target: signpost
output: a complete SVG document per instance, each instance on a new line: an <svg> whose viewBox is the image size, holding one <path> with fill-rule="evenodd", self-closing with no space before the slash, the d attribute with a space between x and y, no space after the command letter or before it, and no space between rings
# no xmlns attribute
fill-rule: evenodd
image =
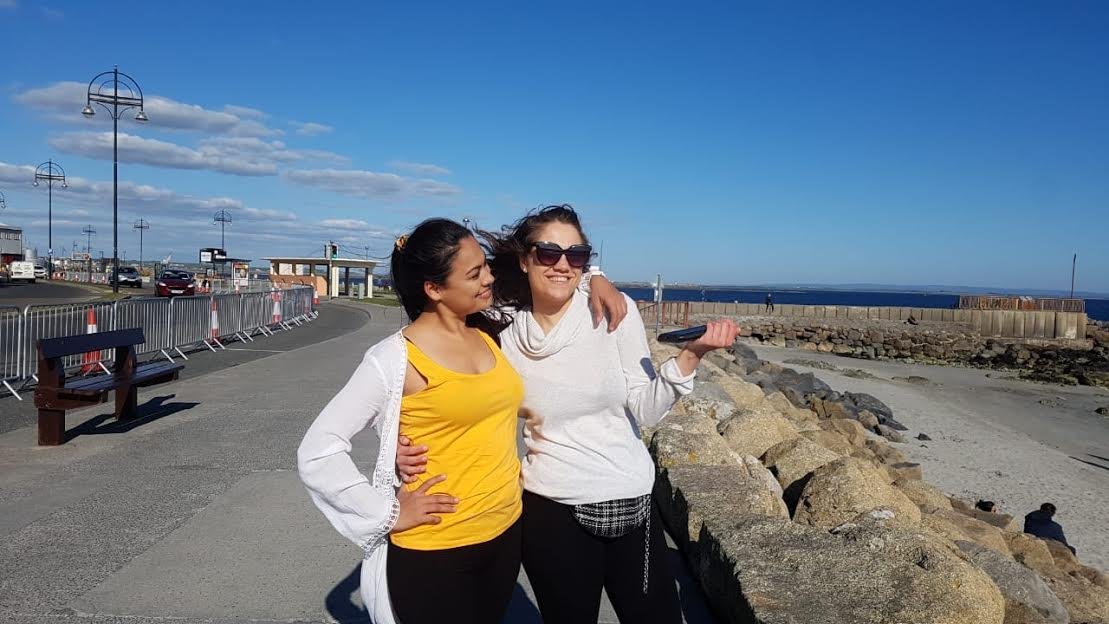
<svg viewBox="0 0 1109 624"><path fill-rule="evenodd" d="M656 282L654 290L654 295L656 315L655 332L657 338L660 330L660 319L664 285L661 274L656 274Z"/></svg>

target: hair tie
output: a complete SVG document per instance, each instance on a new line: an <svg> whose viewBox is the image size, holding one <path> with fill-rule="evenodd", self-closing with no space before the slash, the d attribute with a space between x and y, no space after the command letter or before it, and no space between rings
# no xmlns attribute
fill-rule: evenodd
<svg viewBox="0 0 1109 624"><path fill-rule="evenodd" d="M406 244L408 239L408 235L403 235L396 239L395 244L395 248L398 250L403 250Z"/></svg>

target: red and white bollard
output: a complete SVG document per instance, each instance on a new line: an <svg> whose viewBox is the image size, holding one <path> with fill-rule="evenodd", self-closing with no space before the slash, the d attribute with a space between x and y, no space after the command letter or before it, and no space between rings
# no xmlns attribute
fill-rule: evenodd
<svg viewBox="0 0 1109 624"><path fill-rule="evenodd" d="M218 307L214 297L211 304L211 311L210 316L211 320L210 324L211 340L218 342L219 335Z"/></svg>
<svg viewBox="0 0 1109 624"><path fill-rule="evenodd" d="M81 374L88 374L97 370L100 357L99 351L84 353L82 361ZM94 307L88 309L87 316L87 334L93 334L97 333L97 321Z"/></svg>

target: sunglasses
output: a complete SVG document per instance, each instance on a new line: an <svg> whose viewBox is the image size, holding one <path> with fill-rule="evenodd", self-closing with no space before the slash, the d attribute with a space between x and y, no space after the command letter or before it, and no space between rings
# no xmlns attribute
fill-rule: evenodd
<svg viewBox="0 0 1109 624"><path fill-rule="evenodd" d="M585 244L573 245L566 249L556 244L548 242L540 242L534 244L536 259L542 266L553 266L559 263L561 257L565 256L568 264L573 268L578 269L585 267L592 255L592 247Z"/></svg>

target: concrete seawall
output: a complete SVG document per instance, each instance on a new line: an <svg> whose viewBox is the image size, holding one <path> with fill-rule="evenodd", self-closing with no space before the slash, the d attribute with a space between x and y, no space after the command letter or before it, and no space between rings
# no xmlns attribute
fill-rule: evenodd
<svg viewBox="0 0 1109 624"><path fill-rule="evenodd" d="M820 306L782 304L769 311L761 304L702 302L664 302L664 306L688 306L689 315L702 314L736 316L761 316L826 319L906 321L911 316L920 321L931 322L945 322L961 324L985 337L994 337L1049 340L1053 339L1082 340L1086 338L1087 317L1085 313L1044 311L952 309L892 307ZM654 318L648 304L641 304L646 320Z"/></svg>

